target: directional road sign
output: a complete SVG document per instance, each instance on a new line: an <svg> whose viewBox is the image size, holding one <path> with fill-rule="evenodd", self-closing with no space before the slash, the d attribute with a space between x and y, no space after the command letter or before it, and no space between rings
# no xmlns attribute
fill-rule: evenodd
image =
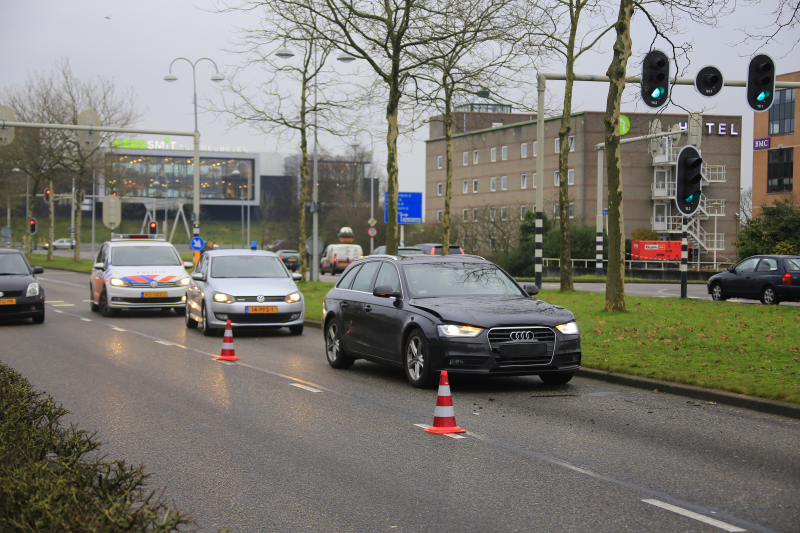
<svg viewBox="0 0 800 533"><path fill-rule="evenodd" d="M205 244L205 242L201 237L197 236L193 238L192 237L190 245L192 249L196 251L200 251L204 248Z"/></svg>
<svg viewBox="0 0 800 533"><path fill-rule="evenodd" d="M398 192L398 224L420 224L423 222L422 215L422 192ZM388 192L385 193L384 210L384 223L387 223L387 218Z"/></svg>

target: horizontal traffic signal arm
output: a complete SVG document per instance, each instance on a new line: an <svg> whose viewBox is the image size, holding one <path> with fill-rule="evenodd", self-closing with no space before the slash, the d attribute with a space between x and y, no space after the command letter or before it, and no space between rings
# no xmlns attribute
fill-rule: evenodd
<svg viewBox="0 0 800 533"><path fill-rule="evenodd" d="M610 82L609 77L604 75L590 75L576 74L574 79L577 81ZM670 80L670 85L695 85L695 78L674 78ZM800 89L800 82L777 81L775 85L778 88L791 88ZM747 80L732 80L724 79L724 86L737 87L747 87ZM566 75L563 73L543 73L542 76L549 80L566 80ZM630 76L626 78L626 83L641 83L641 76Z"/></svg>

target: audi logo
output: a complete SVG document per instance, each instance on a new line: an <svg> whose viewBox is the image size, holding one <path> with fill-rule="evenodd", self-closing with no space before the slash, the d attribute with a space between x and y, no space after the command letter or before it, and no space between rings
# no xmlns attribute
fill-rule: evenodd
<svg viewBox="0 0 800 533"><path fill-rule="evenodd" d="M158 282L156 281L151 281L150 284L150 286L154 288L158 286Z"/></svg>
<svg viewBox="0 0 800 533"><path fill-rule="evenodd" d="M259 303L260 303L264 302L265 298L263 295L258 295L256 298Z"/></svg>
<svg viewBox="0 0 800 533"><path fill-rule="evenodd" d="M510 337L513 340L531 340L535 337L532 331L526 331L515 331L511 332Z"/></svg>

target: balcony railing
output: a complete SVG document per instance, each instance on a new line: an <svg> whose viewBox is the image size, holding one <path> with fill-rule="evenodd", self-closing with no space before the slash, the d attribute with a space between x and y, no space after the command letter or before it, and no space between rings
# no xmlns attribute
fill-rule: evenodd
<svg viewBox="0 0 800 533"><path fill-rule="evenodd" d="M676 184L673 182L664 182L660 183L651 183L651 197L655 199L674 198L676 193Z"/></svg>
<svg viewBox="0 0 800 533"><path fill-rule="evenodd" d="M715 183L726 182L726 169L725 165L710 165L703 162L701 169L701 175L708 183Z"/></svg>

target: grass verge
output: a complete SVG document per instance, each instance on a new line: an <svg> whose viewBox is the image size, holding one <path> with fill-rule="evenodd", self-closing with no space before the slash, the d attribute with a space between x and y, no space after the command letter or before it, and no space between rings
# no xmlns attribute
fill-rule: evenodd
<svg viewBox="0 0 800 533"><path fill-rule="evenodd" d="M46 254L33 253L30 262L32 266L42 266L46 272L48 268L78 272L83 272L87 273L91 272L93 261L88 259L82 259L78 262L74 261L72 257L64 257L54 256L52 261L48 261Z"/></svg>
<svg viewBox="0 0 800 533"><path fill-rule="evenodd" d="M539 294L540 299L565 307L574 313L581 330L583 365L587 367L796 403L800 403L800 314L797 307L760 305L673 298L626 297L627 312L608 312L604 310L605 297L603 293L544 291Z"/></svg>
<svg viewBox="0 0 800 533"><path fill-rule="evenodd" d="M163 532L178 531L179 525L190 523L188 517L164 504L156 493L145 488L147 476L140 467L133 467L121 461L108 462L96 453L100 443L87 433L72 426L65 428L60 423L60 418L69 412L46 395L35 391L21 375L5 365L0 364L0 503L0 531L78 531L89 533L136 531Z"/></svg>
<svg viewBox="0 0 800 533"><path fill-rule="evenodd" d="M333 287L335 283L323 282L312 282L296 283L305 298L305 316L306 320L321 321L323 317L322 312L322 306L324 297Z"/></svg>

